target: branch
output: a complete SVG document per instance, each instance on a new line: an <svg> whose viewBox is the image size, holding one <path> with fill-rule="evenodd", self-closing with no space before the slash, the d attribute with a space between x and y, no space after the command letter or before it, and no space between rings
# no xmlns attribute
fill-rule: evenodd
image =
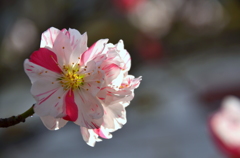
<svg viewBox="0 0 240 158"><path fill-rule="evenodd" d="M20 123L21 122L25 122L25 119L28 117L33 115L34 113L34 112L33 108L35 104L33 104L27 111L17 116L13 116L8 118L0 118L0 128L6 128Z"/></svg>

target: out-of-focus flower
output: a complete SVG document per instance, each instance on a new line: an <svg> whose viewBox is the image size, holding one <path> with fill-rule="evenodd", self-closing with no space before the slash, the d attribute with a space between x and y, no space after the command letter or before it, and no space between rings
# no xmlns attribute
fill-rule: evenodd
<svg viewBox="0 0 240 158"><path fill-rule="evenodd" d="M221 109L211 116L209 123L209 126L211 134L217 146L228 156L232 158L236 158L240 157L240 101L238 98L230 96L225 99L224 100Z"/></svg>
<svg viewBox="0 0 240 158"><path fill-rule="evenodd" d="M195 34L197 33L204 34L202 33L209 34L216 33L222 30L224 27L228 22L228 17L226 13L226 12L221 4L218 0L202 0L198 1L194 0L191 0L186 3L182 9L182 14L181 19L183 20L184 24L187 28L188 31L193 31L191 32Z"/></svg>
<svg viewBox="0 0 240 158"><path fill-rule="evenodd" d="M156 61L158 62L165 56L162 45L161 46L161 41L156 39L157 38L153 38L150 36L145 35L147 34L141 34L136 37L135 44L136 51L137 51L144 62L152 62Z"/></svg>
<svg viewBox="0 0 240 158"><path fill-rule="evenodd" d="M133 88L136 88L135 80L140 80L128 75L131 60L129 54L124 48L122 40L115 46L112 44L107 44L108 40L106 39L98 41L89 48L87 46L87 33L81 35L77 30L73 29L65 30L67 29L59 30L55 28L51 28L42 34L40 49L34 52L30 57L30 59L26 59L24 63L25 71L29 77L32 83L31 92L36 101L34 108L35 113L40 116L45 126L51 130L56 130L64 126L69 120L81 126L84 140L88 142L83 129L93 132L99 135L102 127L110 122L114 122L114 126L109 128L110 132L119 129L114 121L119 117L125 114L124 108L129 101L133 98ZM122 87L129 76L133 85L128 83L127 87ZM114 115L108 114L109 110Z"/></svg>
<svg viewBox="0 0 240 158"><path fill-rule="evenodd" d="M119 8L122 12L130 12L136 7L143 2L147 0L112 0L112 1L115 6L115 7Z"/></svg>
<svg viewBox="0 0 240 158"><path fill-rule="evenodd" d="M173 22L176 15L177 9L183 4L182 0L157 0L159 1L153 0L148 0L144 1L138 5L128 14L128 18L131 23L137 28L141 30L142 32L147 34L150 36L157 38L166 35L171 28Z"/></svg>

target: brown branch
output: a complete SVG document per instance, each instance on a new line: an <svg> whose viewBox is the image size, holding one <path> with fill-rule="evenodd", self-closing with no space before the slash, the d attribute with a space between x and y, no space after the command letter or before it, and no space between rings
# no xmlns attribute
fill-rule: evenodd
<svg viewBox="0 0 240 158"><path fill-rule="evenodd" d="M21 122L25 122L25 119L28 117L33 115L34 113L34 112L33 108L35 104L33 104L27 111L17 116L13 116L8 118L0 118L0 128L6 128L20 123Z"/></svg>

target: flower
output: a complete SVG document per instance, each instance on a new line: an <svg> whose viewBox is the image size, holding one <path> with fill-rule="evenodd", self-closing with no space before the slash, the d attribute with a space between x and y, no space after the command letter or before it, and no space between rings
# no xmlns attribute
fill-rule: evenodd
<svg viewBox="0 0 240 158"><path fill-rule="evenodd" d="M216 144L227 156L232 157L240 157L240 100L235 97L231 96L224 99L221 109L211 116L209 122L209 126L211 134Z"/></svg>
<svg viewBox="0 0 240 158"><path fill-rule="evenodd" d="M95 143L91 144L87 138L86 133L92 132L91 137L94 134L101 136L100 132L104 132L109 136L105 138L111 138L109 133L118 129L126 122L125 113L125 108L133 98L134 94L133 89L137 88L140 82L140 78L136 79L134 76L128 75L131 64L131 59L129 54L124 48L122 39L115 45L108 43L108 39L102 39L98 41L89 48L87 46L87 33L81 34L76 29L67 29L59 30L52 27L43 33L40 46L41 48L31 54L30 59L26 59L24 63L25 70L31 81L32 85L31 92L36 101L34 108L35 113L39 115L45 126L51 130L56 130L62 127L70 120L80 126L84 140L92 147ZM122 122L120 117L123 117Z"/></svg>

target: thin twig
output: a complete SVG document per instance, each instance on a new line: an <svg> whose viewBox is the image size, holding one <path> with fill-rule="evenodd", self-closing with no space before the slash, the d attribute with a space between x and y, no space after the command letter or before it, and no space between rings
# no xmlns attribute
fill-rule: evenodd
<svg viewBox="0 0 240 158"><path fill-rule="evenodd" d="M25 119L28 117L32 116L34 113L34 112L33 108L35 104L33 104L27 111L17 116L13 116L8 118L0 118L0 128L6 128L20 123L21 122L25 122Z"/></svg>

